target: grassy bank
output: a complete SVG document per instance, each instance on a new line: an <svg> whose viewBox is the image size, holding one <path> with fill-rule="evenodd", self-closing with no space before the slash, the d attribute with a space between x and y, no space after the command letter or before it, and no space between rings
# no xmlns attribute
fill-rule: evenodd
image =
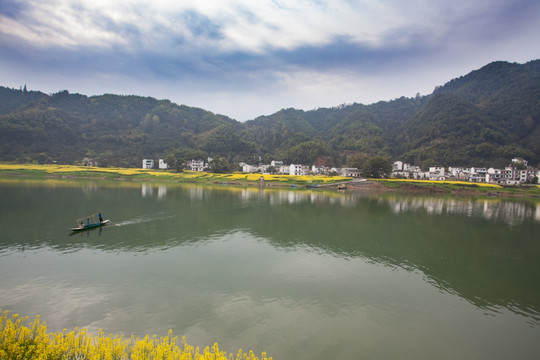
<svg viewBox="0 0 540 360"><path fill-rule="evenodd" d="M264 178L265 184L274 186L307 185L320 185L331 184L351 180L351 178L336 176L306 176L284 175L258 174L247 174L243 173L223 174L189 171L180 172L151 170L135 168L100 168L80 166L58 165L14 164L0 164L0 176L52 177L75 178L94 178L128 180L152 180L186 182L222 183L243 184L247 185L252 184L258 184L260 177Z"/></svg>
<svg viewBox="0 0 540 360"><path fill-rule="evenodd" d="M17 315L8 316L8 312L0 310L0 359L21 360L30 360L34 359L53 360L75 359L80 360L99 360L103 359L120 360L226 360L234 359L240 360L272 360L264 352L258 357L251 351L245 353L240 349L235 356L231 353L220 350L217 343L211 347L207 346L202 351L186 343L185 338L178 342L178 338L174 337L171 330L167 336L159 337L155 336L140 338L119 336L110 334L106 335L101 331L96 335L88 334L86 329L76 329L70 332L48 332L45 323L41 323L38 316L32 323L27 317L22 318Z"/></svg>
<svg viewBox="0 0 540 360"><path fill-rule="evenodd" d="M393 189L412 192L437 193L446 193L458 195L468 195L511 196L540 196L540 185L503 186L495 184L479 183L475 183L460 181L436 181L424 180L402 179L370 179L390 189Z"/></svg>

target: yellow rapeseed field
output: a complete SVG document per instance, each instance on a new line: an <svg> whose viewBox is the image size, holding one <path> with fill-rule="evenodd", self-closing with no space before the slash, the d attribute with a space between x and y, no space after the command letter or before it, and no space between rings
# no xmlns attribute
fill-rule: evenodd
<svg viewBox="0 0 540 360"><path fill-rule="evenodd" d="M65 331L47 333L46 323L41 323L38 316L33 322L29 322L27 317L22 318L15 314L9 317L7 311L1 312L0 308L0 360L62 360L66 359L89 360L231 360L272 360L264 352L258 357L251 351L245 353L240 349L235 356L220 350L217 343L210 347L206 347L203 351L186 343L185 337L178 345L178 337L173 337L172 330L165 337L147 336L141 339L133 337L127 339L122 336L105 335L100 329L98 336L89 334L86 329L76 329L70 332Z"/></svg>
<svg viewBox="0 0 540 360"><path fill-rule="evenodd" d="M485 187L498 188L502 188L502 186L496 184L480 183L473 182L457 181L439 181L425 180L403 179L386 179L383 181L394 182L405 182L409 183L432 184L450 184L459 185L474 186ZM369 179L372 180L378 180L376 179Z"/></svg>
<svg viewBox="0 0 540 360"><path fill-rule="evenodd" d="M103 168L69 165L49 165L27 164L0 164L0 170L16 170L39 171L49 174L76 173L90 172L116 174L120 176L127 176L146 175L156 177L165 177L181 181L195 181L199 180L204 181L219 181L223 182L234 181L242 181L257 182L262 177L269 182L292 182L310 184L320 184L351 180L351 178L336 176L308 176L268 174L241 173L221 174L193 171L174 172L170 171L157 171L148 169L136 168Z"/></svg>

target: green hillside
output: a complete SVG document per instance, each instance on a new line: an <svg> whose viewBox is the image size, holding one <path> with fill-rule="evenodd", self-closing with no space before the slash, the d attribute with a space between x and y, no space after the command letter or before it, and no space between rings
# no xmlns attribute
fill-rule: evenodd
<svg viewBox="0 0 540 360"><path fill-rule="evenodd" d="M106 95L89 97L64 91L51 95L35 91L18 90L0 87L0 161L77 163L86 157L95 159L103 166L139 167L143 158L167 158L172 162L209 156L222 157L231 163L242 161L253 163L278 159L290 163L333 165L353 164L370 157L381 156L391 160L403 160L416 165L482 165L503 166L514 156L523 157L535 166L540 160L540 59L524 64L494 62L436 88L432 94L366 105L354 104L308 111L285 109L269 116L262 116L244 123L203 110L149 97Z"/></svg>

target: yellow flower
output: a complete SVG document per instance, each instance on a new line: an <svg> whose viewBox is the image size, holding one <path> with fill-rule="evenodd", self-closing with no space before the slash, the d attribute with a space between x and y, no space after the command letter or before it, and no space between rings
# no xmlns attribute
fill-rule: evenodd
<svg viewBox="0 0 540 360"><path fill-rule="evenodd" d="M173 336L172 330L169 331L167 336L159 338L155 335L151 338L147 335L142 339L132 337L128 339L117 335L105 335L100 328L97 336L89 335L86 329L76 329L68 333L65 329L61 332L53 333L47 333L45 323L40 323L38 315L34 322L29 322L28 317L20 318L16 313L8 318L8 312L0 310L0 359L62 359L109 360L117 359L146 360L228 360L229 358L226 352L220 350L216 342L212 347L205 347L204 352L200 353L199 349L187 344L184 336L180 346L176 345L178 338ZM236 359L249 360L259 360L251 350L247 355L240 350ZM268 360L265 352L262 352L261 360Z"/></svg>

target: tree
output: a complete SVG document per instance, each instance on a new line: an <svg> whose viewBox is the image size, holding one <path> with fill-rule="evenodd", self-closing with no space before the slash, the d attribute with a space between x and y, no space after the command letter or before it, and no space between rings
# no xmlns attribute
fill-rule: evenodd
<svg viewBox="0 0 540 360"><path fill-rule="evenodd" d="M436 166L436 161L430 158L423 161L421 167L423 171L428 171L430 167Z"/></svg>
<svg viewBox="0 0 540 360"><path fill-rule="evenodd" d="M230 172L231 168L231 165L227 159L223 157L216 157L210 161L209 166L210 171L214 173L225 173Z"/></svg>
<svg viewBox="0 0 540 360"><path fill-rule="evenodd" d="M387 159L380 156L376 156L376 157L369 159L364 165L362 169L362 176L369 178L387 178L391 174L392 170L392 166L391 162Z"/></svg>
<svg viewBox="0 0 540 360"><path fill-rule="evenodd" d="M361 154L356 154L349 157L347 159L346 163L348 167L361 169L364 165L369 159L368 155L364 153L359 153Z"/></svg>
<svg viewBox="0 0 540 360"><path fill-rule="evenodd" d="M172 169L177 171L178 172L182 172L185 167L185 159L176 155L171 153L172 154L168 154L165 158L165 162L166 162L169 169Z"/></svg>

